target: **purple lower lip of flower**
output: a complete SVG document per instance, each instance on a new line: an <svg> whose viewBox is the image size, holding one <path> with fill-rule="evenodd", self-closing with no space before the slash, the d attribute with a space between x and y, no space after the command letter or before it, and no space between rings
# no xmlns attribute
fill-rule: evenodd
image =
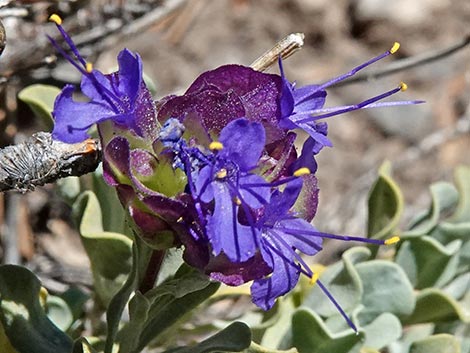
<svg viewBox="0 0 470 353"><path fill-rule="evenodd" d="M73 100L72 96L74 89L72 85L67 85L59 95L55 101L53 113L55 124L52 134L54 138L69 143L81 141L88 138L87 131L91 126L110 119L116 126L133 130L138 136L156 138L157 125L155 105L150 93L143 82L142 69L142 62L140 56L126 49L120 52L118 56L119 69L116 73L105 75L94 69L81 55L70 37L61 25L61 18L53 14L49 19L56 24L66 43L76 59L71 56L52 38L48 37L53 45L82 75L81 90L90 100L89 102L78 102Z"/></svg>

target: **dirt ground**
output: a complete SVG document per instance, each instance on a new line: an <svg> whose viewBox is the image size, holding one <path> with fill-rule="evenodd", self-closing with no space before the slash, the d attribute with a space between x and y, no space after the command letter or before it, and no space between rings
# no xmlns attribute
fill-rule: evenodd
<svg viewBox="0 0 470 353"><path fill-rule="evenodd" d="M156 81L159 96L182 92L200 73L226 63L248 64L288 33L301 32L305 33L305 47L285 62L286 75L300 85L322 82L349 69L386 50L396 41L401 42L401 50L395 55L375 64L373 68L384 68L394 60L448 47L470 35L470 2L466 0L335 0L189 0L186 7L167 20L115 46L97 58L96 67L104 69L116 66L116 54L124 47L137 51L143 56L145 73ZM428 188L431 183L440 180L452 181L452 169L459 164L470 164L470 46L452 56L372 81L329 89L328 106L356 103L394 87L402 80L410 87L396 99L423 99L426 105L365 110L329 119L329 135L335 146L321 151L318 161L319 166L317 174L321 190L319 208L314 224L325 232L359 235L365 234L367 192L373 183L376 171L384 160L390 160L394 166L394 175L402 189L407 203L407 218L429 202ZM65 222L44 222L41 251L57 262L78 268L83 267L83 256L77 255L78 240ZM48 193L39 190L24 197L30 217L60 218L61 212L53 209L61 203L57 201L46 212L34 204L47 201ZM20 255L31 260L38 250L36 240L31 246L22 249ZM37 237L25 224L25 239ZM63 242L58 243L58 234L72 234ZM114 1L100 1L97 5Z"/></svg>

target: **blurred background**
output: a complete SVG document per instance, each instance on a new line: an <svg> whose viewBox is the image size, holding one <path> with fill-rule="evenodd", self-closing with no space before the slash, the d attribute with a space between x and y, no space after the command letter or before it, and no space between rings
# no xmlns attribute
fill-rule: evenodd
<svg viewBox="0 0 470 353"><path fill-rule="evenodd" d="M7 40L0 62L0 147L19 142L34 132L47 129L17 97L19 90L33 83L47 83L61 87L67 82L79 83L80 77L71 65L58 58L44 35L58 36L55 26L47 22L48 15L57 12L64 18L64 25L79 46L82 54L104 72L116 68L116 55L124 47L139 52L143 59L145 72L156 84L158 98L168 94L182 93L200 73L224 64L237 63L247 65L289 33L302 32L306 35L303 49L285 61L286 76L300 85L324 82L389 49L396 40L401 43L400 52L375 64L371 69L383 69L396 60L447 48L470 37L470 2L466 0L335 0L179 0L31 1L0 1L0 18L4 24ZM470 45L453 55L381 78L330 88L326 106L356 103L395 87L402 81L408 84L409 90L394 97L398 100L425 99L424 105L365 110L331 118L329 122L329 135L335 147L322 150L318 158L318 176L320 188L320 204L313 224L322 231L355 235L365 235L367 193L375 178L378 167L386 160L392 161L394 176L405 194L407 219L430 202L428 186L438 180L452 181L452 170L459 164L470 164ZM54 185L47 185L25 195L0 194L0 219L2 238L1 258L4 263L25 262L39 274L45 285L58 290L68 281L91 284L86 257L70 220L70 209L54 191ZM323 258L332 252L321 252ZM277 66L269 70L277 73Z"/></svg>

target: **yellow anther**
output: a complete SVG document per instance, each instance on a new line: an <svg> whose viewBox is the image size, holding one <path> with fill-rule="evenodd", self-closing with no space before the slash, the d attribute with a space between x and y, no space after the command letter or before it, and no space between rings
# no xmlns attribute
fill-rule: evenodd
<svg viewBox="0 0 470 353"><path fill-rule="evenodd" d="M241 201L238 197L235 196L233 199L233 202L237 205L241 205L242 202Z"/></svg>
<svg viewBox="0 0 470 353"><path fill-rule="evenodd" d="M400 90L403 92L407 90L408 89L408 85L406 83L402 82L401 82L399 86Z"/></svg>
<svg viewBox="0 0 470 353"><path fill-rule="evenodd" d="M180 216L177 220L177 223L182 223L184 219L182 219L184 218Z"/></svg>
<svg viewBox="0 0 470 353"><path fill-rule="evenodd" d="M52 14L49 18L49 21L53 22L57 25L61 25L62 24L62 20L60 16L56 14Z"/></svg>
<svg viewBox="0 0 470 353"><path fill-rule="evenodd" d="M400 43L396 42L395 42L390 50L390 54L393 54L397 52L398 51L400 47Z"/></svg>
<svg viewBox="0 0 470 353"><path fill-rule="evenodd" d="M314 273L310 279L309 284L313 286L318 281L319 277L319 273Z"/></svg>
<svg viewBox="0 0 470 353"><path fill-rule="evenodd" d="M227 170L224 168L220 169L216 174L216 178L221 179L225 178L227 175Z"/></svg>
<svg viewBox="0 0 470 353"><path fill-rule="evenodd" d="M396 236L394 236L390 238L385 240L384 243L385 245L389 245L397 243L400 241L400 237Z"/></svg>
<svg viewBox="0 0 470 353"><path fill-rule="evenodd" d="M209 148L211 150L222 150L224 146L223 145L222 143L217 141L214 141L210 143Z"/></svg>
<svg viewBox="0 0 470 353"><path fill-rule="evenodd" d="M86 68L86 72L91 73L93 70L93 64L88 62L86 64L85 70Z"/></svg>
<svg viewBox="0 0 470 353"><path fill-rule="evenodd" d="M304 176L305 175L309 175L311 173L309 169L305 167L303 167L298 169L292 174L296 177Z"/></svg>

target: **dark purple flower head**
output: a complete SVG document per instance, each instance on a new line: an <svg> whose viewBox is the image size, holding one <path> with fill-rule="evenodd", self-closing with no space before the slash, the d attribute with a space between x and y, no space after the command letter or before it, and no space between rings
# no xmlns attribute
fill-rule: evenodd
<svg viewBox="0 0 470 353"><path fill-rule="evenodd" d="M53 115L55 122L54 129L52 133L54 138L69 143L79 142L88 138L87 130L93 125L110 119L115 126L122 129L131 130L140 137L150 137L155 135L157 130L156 113L154 102L149 91L144 84L142 73L142 62L140 56L126 49L120 52L118 56L119 71L106 75L92 68L79 53L72 40L61 26L61 19L56 15L52 15L51 20L55 22L65 41L68 45L75 59L59 46L57 42L50 37L49 39L59 52L78 70L82 73L81 90L83 94L89 98L89 102L78 102L73 99L74 85L66 85L55 101Z"/></svg>

